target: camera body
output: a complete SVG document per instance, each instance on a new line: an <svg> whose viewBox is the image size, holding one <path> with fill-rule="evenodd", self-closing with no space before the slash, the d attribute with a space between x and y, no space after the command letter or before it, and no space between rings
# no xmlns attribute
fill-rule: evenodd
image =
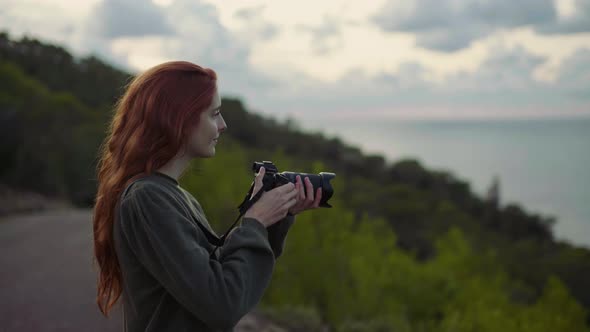
<svg viewBox="0 0 590 332"><path fill-rule="evenodd" d="M313 192L315 193L319 187L322 191L322 197L319 206L322 207L329 208L333 207L327 202L333 195L333 188L329 181L334 178L337 174L328 172L321 172L317 174L300 173L287 171L279 172L277 166L271 161L263 161L261 162L254 162L252 168L255 173L259 173L260 167L265 167L265 174L263 178L263 186L262 190L267 191L279 186L289 183L296 183L296 176L299 175L303 181L305 177L308 177L313 186ZM307 195L306 190L303 191Z"/></svg>

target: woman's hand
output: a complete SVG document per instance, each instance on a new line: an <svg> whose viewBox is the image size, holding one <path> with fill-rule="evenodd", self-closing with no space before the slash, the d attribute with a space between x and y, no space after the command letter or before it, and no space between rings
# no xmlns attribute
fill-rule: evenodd
<svg viewBox="0 0 590 332"><path fill-rule="evenodd" d="M289 209L289 214L295 215L306 210L318 208L321 200L322 194L322 188L317 188L316 192L314 197L313 186L311 182L307 176L302 183L301 177L297 174L295 187L298 193L297 198L296 204ZM304 185L305 187L306 192L304 192Z"/></svg>
<svg viewBox="0 0 590 332"><path fill-rule="evenodd" d="M259 200L250 207L245 213L244 218L249 217L257 220L267 227L277 222L286 216L290 208L296 204L298 195L297 187L292 183L287 183L287 184L277 187L267 192L262 193ZM252 197L262 188L265 171L264 167L261 167L254 181L254 187L252 191Z"/></svg>

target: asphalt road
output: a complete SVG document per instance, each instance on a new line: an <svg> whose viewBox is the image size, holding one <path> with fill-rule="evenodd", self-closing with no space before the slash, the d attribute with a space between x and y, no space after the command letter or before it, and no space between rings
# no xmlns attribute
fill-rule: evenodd
<svg viewBox="0 0 590 332"><path fill-rule="evenodd" d="M18 216L4 217L0 221L0 331L123 331L121 308L117 306L108 319L102 316L95 302L97 271L92 262L92 237L91 210L61 210Z"/></svg>
<svg viewBox="0 0 590 332"><path fill-rule="evenodd" d="M87 209L46 211L33 214L14 216L0 218L0 332L42 332L57 331L64 332L123 331L122 310L118 302L107 319L101 314L95 301L96 291L97 268L93 264L93 256L91 210ZM254 311L244 317L235 328L235 332L245 332L286 331Z"/></svg>

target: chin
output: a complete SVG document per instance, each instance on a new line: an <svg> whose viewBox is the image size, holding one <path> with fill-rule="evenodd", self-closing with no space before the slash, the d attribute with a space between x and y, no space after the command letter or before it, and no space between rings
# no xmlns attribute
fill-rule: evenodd
<svg viewBox="0 0 590 332"><path fill-rule="evenodd" d="M192 158L210 158L215 156L215 151L210 151L206 152L201 152L193 153L191 157Z"/></svg>
<svg viewBox="0 0 590 332"><path fill-rule="evenodd" d="M211 150L213 151L210 151L207 153L202 154L202 158L210 158L214 157L216 153L215 149Z"/></svg>

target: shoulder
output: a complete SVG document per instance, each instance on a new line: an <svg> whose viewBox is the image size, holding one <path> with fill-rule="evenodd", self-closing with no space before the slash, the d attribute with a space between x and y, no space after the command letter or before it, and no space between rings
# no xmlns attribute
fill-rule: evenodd
<svg viewBox="0 0 590 332"><path fill-rule="evenodd" d="M172 228L187 224L186 221L190 219L190 212L179 191L161 184L147 180L142 179L135 181L129 189L127 195L123 198L120 208L125 218L129 219L128 223L141 225L141 227L149 227L155 229Z"/></svg>
<svg viewBox="0 0 590 332"><path fill-rule="evenodd" d="M174 195L174 190L168 185L160 181L152 176L148 176L136 180L127 187L128 192L125 197L132 196L139 196L149 194Z"/></svg>
<svg viewBox="0 0 590 332"><path fill-rule="evenodd" d="M122 198L121 205L124 206L148 206L152 205L160 208L164 208L167 206L177 206L181 199L177 190L148 177L142 178L135 181L126 188L127 191Z"/></svg>
<svg viewBox="0 0 590 332"><path fill-rule="evenodd" d="M191 193L185 189L181 187L179 187L181 190L193 205L194 206L200 211L202 211L203 210L201 205L197 199Z"/></svg>

